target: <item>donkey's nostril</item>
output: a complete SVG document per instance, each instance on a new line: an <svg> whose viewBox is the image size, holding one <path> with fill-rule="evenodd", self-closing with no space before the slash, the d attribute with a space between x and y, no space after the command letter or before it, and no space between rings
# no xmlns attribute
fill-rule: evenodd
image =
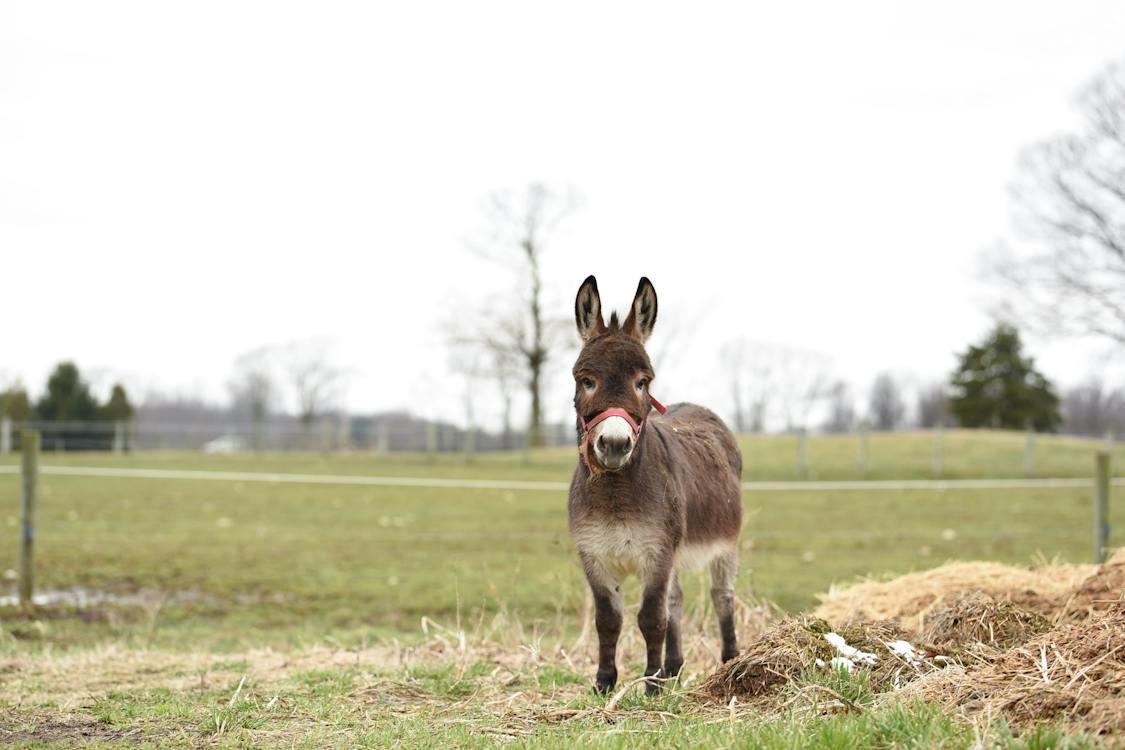
<svg viewBox="0 0 1125 750"><path fill-rule="evenodd" d="M600 452L608 456L622 456L630 451L631 446L629 440L624 438L600 436L597 442L597 445Z"/></svg>

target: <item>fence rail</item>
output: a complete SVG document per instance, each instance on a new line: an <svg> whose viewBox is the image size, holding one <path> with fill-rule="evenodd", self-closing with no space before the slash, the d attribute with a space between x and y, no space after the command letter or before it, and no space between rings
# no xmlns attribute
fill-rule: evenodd
<svg viewBox="0 0 1125 750"><path fill-rule="evenodd" d="M28 421L0 420L0 454L19 450L19 434L27 428L40 432L44 452L91 450L124 452L134 450L187 450L220 453L260 450L265 451L310 450L324 451L367 450L383 452L471 452L502 450L527 450L526 432L494 433L479 429L468 430L452 424L391 417L383 419L356 418L334 415L306 424L293 420L269 422L259 425L242 422L169 422L141 420L128 422ZM573 425L553 424L545 427L543 437L545 446L572 445L575 438Z"/></svg>

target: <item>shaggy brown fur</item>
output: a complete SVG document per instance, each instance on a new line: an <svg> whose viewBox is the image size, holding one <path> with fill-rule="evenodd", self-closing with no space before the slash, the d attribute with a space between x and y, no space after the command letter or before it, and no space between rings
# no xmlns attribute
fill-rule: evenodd
<svg viewBox="0 0 1125 750"><path fill-rule="evenodd" d="M676 568L710 564L713 599L720 625L724 661L738 654L733 618L734 602L733 587L738 565L738 540L741 528L741 457L733 435L717 415L699 405L675 404L662 417L653 412L648 387L654 376L644 345L655 323L657 304L651 282L642 278L631 311L622 325L615 315L605 325L595 279L591 275L581 287L576 300L576 323L585 344L574 366L579 444L588 446L575 471L569 495L569 523L594 599L599 645L598 691L609 691L617 681L616 648L623 618L620 584L627 575L638 575L643 585L643 598L637 621L646 642L648 691L658 692L661 678L677 676L683 664L679 631L683 600ZM610 417L587 432L581 425L610 408L624 409L641 428L638 436L621 417Z"/></svg>

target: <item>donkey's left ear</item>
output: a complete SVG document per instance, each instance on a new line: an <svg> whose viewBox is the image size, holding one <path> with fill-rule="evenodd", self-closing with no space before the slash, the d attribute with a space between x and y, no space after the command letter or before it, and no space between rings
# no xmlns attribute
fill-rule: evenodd
<svg viewBox="0 0 1125 750"><path fill-rule="evenodd" d="M657 316L657 296L654 288L648 277L641 277L631 309L623 325L623 331L644 343L651 335Z"/></svg>

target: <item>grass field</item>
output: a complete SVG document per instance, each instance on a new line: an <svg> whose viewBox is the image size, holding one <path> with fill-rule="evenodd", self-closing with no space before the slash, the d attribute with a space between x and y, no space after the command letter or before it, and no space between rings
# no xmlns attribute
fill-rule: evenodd
<svg viewBox="0 0 1125 750"><path fill-rule="evenodd" d="M62 604L27 612L0 607L0 701L12 707L7 740L118 743L366 745L485 744L508 738L546 747L580 744L631 746L634 740L674 745L867 746L930 746L917 738L932 737L950 746L969 746L980 731L1003 746L1051 747L1051 728L1039 738L1008 737L1002 727L971 728L921 707L881 707L829 720L747 722L741 713L706 711L676 692L651 702L630 693L612 707L586 693L592 670L589 638L578 644L586 592L565 529L565 494L540 491L374 487L47 476L41 478L36 569L40 590L75 589L116 598L79 608ZM740 597L766 599L789 611L805 608L833 583L930 567L950 559L986 559L1025 564L1038 558L1089 561L1092 489L1079 488L747 492ZM483 455L468 463L461 457L284 454L207 457L193 454L43 455L43 464L566 481L574 462L573 449L519 456ZM1025 437L1020 434L946 432L943 477L1022 477ZM932 434L871 435L866 478L929 478L932 472ZM1100 442L1041 437L1036 444L1036 476L1089 477ZM795 471L796 439L756 436L745 441L746 479L792 479ZM810 479L857 478L855 437L826 437L809 440ZM0 547L0 571L14 570L19 481L0 475L0 528L7 528L12 543ZM710 634L702 577L685 581L689 611ZM714 664L709 641L699 644L686 683ZM1112 527L1125 529L1125 504L1114 504ZM623 679L640 668L635 658L622 664ZM1125 453L1118 447L1114 466L1125 467Z"/></svg>

